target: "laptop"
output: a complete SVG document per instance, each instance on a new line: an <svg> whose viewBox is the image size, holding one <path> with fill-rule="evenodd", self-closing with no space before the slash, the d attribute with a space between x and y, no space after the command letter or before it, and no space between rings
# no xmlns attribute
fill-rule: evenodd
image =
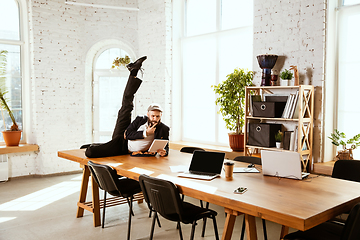
<svg viewBox="0 0 360 240"><path fill-rule="evenodd" d="M189 169L189 171L184 173L179 173L177 177L183 177L199 179L206 180L211 180L219 176L221 172L223 165L225 154L220 152L202 151L194 151Z"/></svg>
<svg viewBox="0 0 360 240"><path fill-rule="evenodd" d="M264 176L265 175L296 179L300 180L306 178L310 173L302 173L300 153L296 152L285 152L275 151L261 150L262 171Z"/></svg>

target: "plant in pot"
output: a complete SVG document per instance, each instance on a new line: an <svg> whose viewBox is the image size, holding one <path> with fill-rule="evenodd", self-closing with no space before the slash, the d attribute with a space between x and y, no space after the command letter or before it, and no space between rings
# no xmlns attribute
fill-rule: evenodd
<svg viewBox="0 0 360 240"><path fill-rule="evenodd" d="M282 84L280 85L285 86L290 86L290 82L293 77L293 73L290 71L286 69L280 73L280 77L282 80Z"/></svg>
<svg viewBox="0 0 360 240"><path fill-rule="evenodd" d="M283 133L279 130L275 135L276 147L278 148L282 148L282 143Z"/></svg>
<svg viewBox="0 0 360 240"><path fill-rule="evenodd" d="M346 140L346 134L335 129L334 131L328 138L332 140L332 144L336 146L342 146L342 150L339 150L337 155L336 158L338 160L352 160L353 158L353 150L360 146L360 134L358 134L349 139ZM350 148L347 148L347 145L350 145Z"/></svg>
<svg viewBox="0 0 360 240"><path fill-rule="evenodd" d="M233 73L228 74L226 79L222 82L217 85L212 85L213 89L218 96L215 102L220 108L218 113L222 113L221 114L228 130L233 131L229 135L230 148L234 151L244 151L244 135L242 131L244 125L245 105L244 107L245 95L245 87L254 85L252 82L253 78L253 72L246 69L235 68Z"/></svg>
<svg viewBox="0 0 360 240"><path fill-rule="evenodd" d="M1 52L0 50L0 103L2 115L4 122L4 127L5 131L2 132L7 147L8 146L18 146L21 138L21 132L22 132L19 128L16 122L14 115L7 102L7 100L5 96L7 92L5 84L6 78L2 76L4 76L6 72L7 59L6 56L7 52L6 50L2 50ZM9 115L12 121L12 125L10 129L11 130L6 130L5 118L4 117L3 110L5 110Z"/></svg>
<svg viewBox="0 0 360 240"><path fill-rule="evenodd" d="M128 64L130 63L130 57L127 55L126 54L124 58L122 58L118 57L114 59L112 66L112 68L116 68L115 67L119 68L120 66L124 66L124 67Z"/></svg>

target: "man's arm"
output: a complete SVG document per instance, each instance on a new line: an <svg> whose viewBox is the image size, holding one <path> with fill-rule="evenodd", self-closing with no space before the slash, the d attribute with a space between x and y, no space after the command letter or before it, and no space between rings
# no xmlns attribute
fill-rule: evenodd
<svg viewBox="0 0 360 240"><path fill-rule="evenodd" d="M125 134L126 135L126 139L131 140L142 139L144 138L143 131L138 131L139 127L145 123L147 122L146 118L139 116L127 127Z"/></svg>

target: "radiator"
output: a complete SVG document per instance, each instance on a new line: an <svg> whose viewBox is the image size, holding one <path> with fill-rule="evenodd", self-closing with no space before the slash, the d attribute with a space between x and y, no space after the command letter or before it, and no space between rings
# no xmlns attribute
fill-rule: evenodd
<svg viewBox="0 0 360 240"><path fill-rule="evenodd" d="M0 181L7 181L8 179L8 155L6 154L2 154L4 155L0 155Z"/></svg>

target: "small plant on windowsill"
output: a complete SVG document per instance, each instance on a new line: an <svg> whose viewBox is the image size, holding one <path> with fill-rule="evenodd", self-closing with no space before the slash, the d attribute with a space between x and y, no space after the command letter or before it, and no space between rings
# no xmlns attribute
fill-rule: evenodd
<svg viewBox="0 0 360 240"><path fill-rule="evenodd" d="M124 66L124 67L128 64L130 63L130 57L126 55L124 56L126 57L122 58L117 57L113 62L112 68L119 68L120 66Z"/></svg>
<svg viewBox="0 0 360 240"><path fill-rule="evenodd" d="M346 134L335 129L334 131L328 138L332 140L332 144L336 146L342 146L343 149L338 151L338 153L336 157L337 160L351 160L353 159L353 155L352 151L356 149L356 148L360 146L360 134L358 134L349 139L346 140ZM351 145L348 149L347 145Z"/></svg>
<svg viewBox="0 0 360 240"><path fill-rule="evenodd" d="M7 92L5 84L6 79L7 78L3 76L6 74L7 58L7 52L6 50L2 50L1 52L0 50L0 103L2 115L4 123L4 127L5 131L2 132L3 134L4 139L7 146L18 146L21 136L21 131L18 126L15 119L14 115L7 102L7 100L5 96ZM5 120L3 112L4 109L9 115L12 121L12 125L10 129L11 130L6 131L6 127Z"/></svg>

